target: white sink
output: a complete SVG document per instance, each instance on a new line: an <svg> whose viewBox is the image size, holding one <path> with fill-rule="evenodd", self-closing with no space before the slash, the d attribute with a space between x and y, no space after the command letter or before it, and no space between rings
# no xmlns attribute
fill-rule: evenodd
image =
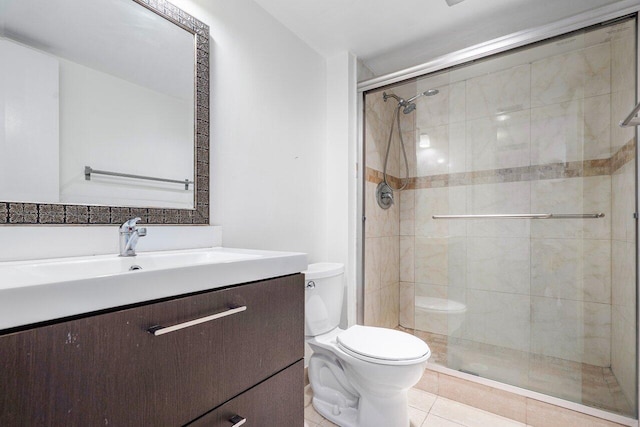
<svg viewBox="0 0 640 427"><path fill-rule="evenodd" d="M268 254L263 252L214 248L214 249L140 253L135 257L121 257L114 255L94 256L0 263L0 277L4 278L0 285L0 289L19 287L99 277L127 273L133 270L153 270L186 267L201 264L227 263L237 261L263 258Z"/></svg>
<svg viewBox="0 0 640 427"><path fill-rule="evenodd" d="M140 253L135 257L122 257L110 255L13 262L0 262L0 330L114 307L247 282L296 273L305 270L307 266L306 254L297 253L224 248L219 247L204 249ZM131 270L132 266L141 269Z"/></svg>

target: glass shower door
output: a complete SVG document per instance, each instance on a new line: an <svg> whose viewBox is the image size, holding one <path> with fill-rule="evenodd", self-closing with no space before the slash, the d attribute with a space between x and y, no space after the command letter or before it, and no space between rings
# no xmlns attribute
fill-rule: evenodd
<svg viewBox="0 0 640 427"><path fill-rule="evenodd" d="M585 30L407 83L416 94L435 88L440 94L416 100L415 118L403 130L414 135L409 147L412 186L399 195L400 324L427 340L433 351L432 361L450 368L630 416L636 414L636 226L633 215L636 210L636 130L618 128L618 122L635 106L636 80L636 19L630 19L607 26ZM411 309L404 308L408 299L413 301Z"/></svg>

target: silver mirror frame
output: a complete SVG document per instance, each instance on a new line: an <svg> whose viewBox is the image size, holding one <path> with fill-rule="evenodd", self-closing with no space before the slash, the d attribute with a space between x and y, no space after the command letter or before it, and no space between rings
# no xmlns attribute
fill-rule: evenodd
<svg viewBox="0 0 640 427"><path fill-rule="evenodd" d="M126 207L117 207L94 205L0 202L0 225L97 225L120 224L133 217L141 217L140 223L176 225L209 225L209 149L210 145L209 132L209 59L210 47L208 26L165 0L132 0L194 35L195 44L195 97L194 168L195 172L194 209L173 209Z"/></svg>

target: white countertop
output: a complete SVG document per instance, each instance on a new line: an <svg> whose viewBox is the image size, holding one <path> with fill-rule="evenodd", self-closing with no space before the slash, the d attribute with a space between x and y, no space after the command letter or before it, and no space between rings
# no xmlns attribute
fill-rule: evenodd
<svg viewBox="0 0 640 427"><path fill-rule="evenodd" d="M307 269L306 254L301 253L225 248L217 248L140 253L135 257L120 257L116 255L108 255L10 262L0 262L0 330L136 303L297 273ZM141 270L129 271L131 265L140 265Z"/></svg>

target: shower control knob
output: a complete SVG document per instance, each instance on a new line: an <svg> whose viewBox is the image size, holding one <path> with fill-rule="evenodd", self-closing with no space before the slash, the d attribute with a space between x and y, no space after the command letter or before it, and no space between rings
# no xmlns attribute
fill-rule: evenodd
<svg viewBox="0 0 640 427"><path fill-rule="evenodd" d="M393 190L388 184L384 182L380 182L376 189L376 199L379 206L383 209L389 209L394 202Z"/></svg>
<svg viewBox="0 0 640 427"><path fill-rule="evenodd" d="M315 287L316 286L314 281L308 281L306 284L306 289L314 289Z"/></svg>

